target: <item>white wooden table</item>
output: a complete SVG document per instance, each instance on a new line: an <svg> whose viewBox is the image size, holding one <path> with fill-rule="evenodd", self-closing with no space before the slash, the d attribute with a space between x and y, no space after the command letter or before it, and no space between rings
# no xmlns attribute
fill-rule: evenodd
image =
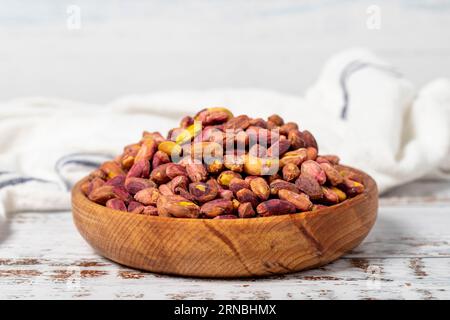
<svg viewBox="0 0 450 320"><path fill-rule="evenodd" d="M450 198L434 199L426 197L413 202L391 198L382 200L376 225L362 245L349 254L337 261L318 269L299 273L262 279L210 280L175 277L140 272L118 265L97 255L80 236L73 225L70 212L52 213L22 213L9 216L0 226L0 299L26 298L30 299L252 299L450 299Z"/></svg>

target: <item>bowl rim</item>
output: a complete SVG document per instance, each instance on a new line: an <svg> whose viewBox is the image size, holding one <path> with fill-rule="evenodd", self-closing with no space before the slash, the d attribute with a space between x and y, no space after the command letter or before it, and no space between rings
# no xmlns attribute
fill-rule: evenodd
<svg viewBox="0 0 450 320"><path fill-rule="evenodd" d="M375 180L369 175L363 171L344 165L339 165L340 167L345 168L360 174L363 178L365 188L363 192L354 197L346 199L342 202L329 206L312 211L306 211L280 215L276 215L264 217L243 218L229 219L216 219L194 218L187 218L165 217L148 215L136 214L131 212L112 209L94 202L87 198L87 197L81 190L81 185L88 179L88 175L76 183L72 189L72 206L76 199L95 207L103 213L127 216L133 215L137 218L144 219L152 219L156 221L178 222L185 223L237 223L248 223L262 221L260 222L289 218L298 218L305 219L310 216L314 216L330 210L344 206L351 207L354 203L362 201L368 197L374 188L377 195L378 193L377 186Z"/></svg>

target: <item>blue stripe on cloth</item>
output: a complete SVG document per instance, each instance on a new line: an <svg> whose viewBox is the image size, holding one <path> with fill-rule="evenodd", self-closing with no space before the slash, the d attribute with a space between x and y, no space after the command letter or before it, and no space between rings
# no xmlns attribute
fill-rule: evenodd
<svg viewBox="0 0 450 320"><path fill-rule="evenodd" d="M66 190L70 190L71 186L68 180L61 172L63 167L69 164L74 164L93 168L97 167L104 161L108 159L112 159L113 157L109 155L103 154L88 154L76 153L74 154L67 155L59 159L55 165L56 172L65 186ZM48 183L57 184L57 182L43 179L26 176L18 176L12 172L8 171L0 171L0 176L3 175L12 174L15 176L0 182L0 189L10 186L13 186L30 182L35 181L33 182ZM96 157L98 160L96 161L91 159ZM102 158L101 160L98 158Z"/></svg>
<svg viewBox="0 0 450 320"><path fill-rule="evenodd" d="M3 187L14 186L20 184L26 183L32 181L44 183L54 183L54 182L37 178L27 177L15 177L17 178L13 178L0 182L0 189L5 188Z"/></svg>
<svg viewBox="0 0 450 320"><path fill-rule="evenodd" d="M66 165L73 164L93 168L100 166L104 161L108 160L113 159L113 156L108 154L99 154L101 153L96 154L92 153L72 153L74 154L69 154L62 157L55 163L55 171L60 179L63 183L68 192L71 188L71 183L67 177L66 178L62 172L62 170Z"/></svg>
<svg viewBox="0 0 450 320"><path fill-rule="evenodd" d="M81 160L66 160L62 165L62 167L68 164L75 164L90 167L96 167L100 166L102 162L97 161Z"/></svg>

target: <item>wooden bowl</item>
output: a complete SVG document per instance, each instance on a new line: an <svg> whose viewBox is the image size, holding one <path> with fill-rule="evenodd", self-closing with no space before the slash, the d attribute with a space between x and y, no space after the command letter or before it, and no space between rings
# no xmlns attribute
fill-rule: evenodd
<svg viewBox="0 0 450 320"><path fill-rule="evenodd" d="M293 272L316 267L329 263L360 244L372 227L376 219L378 203L376 184L372 178L363 172L346 167L364 176L365 192L355 197L336 205L315 211L286 215L245 219L214 220L206 219L186 219L141 215L110 209L90 201L80 190L81 181L73 188L72 195L73 218L78 230L88 243L102 255L121 264L131 267L159 273L201 277L244 277L263 276Z"/></svg>

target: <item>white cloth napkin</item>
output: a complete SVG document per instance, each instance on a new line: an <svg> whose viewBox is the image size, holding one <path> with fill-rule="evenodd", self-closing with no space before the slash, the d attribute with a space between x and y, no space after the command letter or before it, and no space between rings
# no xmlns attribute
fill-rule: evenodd
<svg viewBox="0 0 450 320"><path fill-rule="evenodd" d="M139 140L143 130L160 131L165 135L169 129L177 125L180 118L186 114L192 114L206 106L227 106L236 114L245 113L255 117L265 117L276 112L288 120L297 121L302 129L308 129L315 135L319 143L320 153L337 153L344 163L363 169L375 178L381 191L424 177L439 179L450 179L450 81L446 79L435 80L418 91L397 71L371 53L364 50L350 50L333 56L325 65L318 80L303 97L262 90L223 90L176 92L168 92L139 96L129 96L104 106L84 104L61 100L38 98L15 100L0 104L0 215L5 212L65 210L70 208L70 188L76 180L82 177L103 161L121 152L123 146Z"/></svg>

